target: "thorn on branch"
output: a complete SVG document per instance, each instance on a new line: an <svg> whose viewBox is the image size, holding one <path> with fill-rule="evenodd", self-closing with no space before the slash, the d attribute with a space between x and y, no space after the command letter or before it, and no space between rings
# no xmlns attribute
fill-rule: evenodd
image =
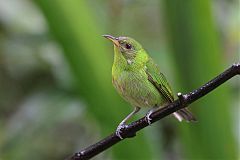
<svg viewBox="0 0 240 160"><path fill-rule="evenodd" d="M186 107L187 105L186 101L187 97L188 96L184 95L180 92L178 92L177 95L181 105Z"/></svg>
<svg viewBox="0 0 240 160"><path fill-rule="evenodd" d="M237 71L235 72L238 74L240 74L240 63L234 63L232 66L233 69Z"/></svg>

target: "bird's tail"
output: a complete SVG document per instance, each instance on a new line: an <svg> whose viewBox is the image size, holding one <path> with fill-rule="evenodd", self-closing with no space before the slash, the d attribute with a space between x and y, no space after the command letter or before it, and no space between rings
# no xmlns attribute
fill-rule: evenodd
<svg viewBox="0 0 240 160"><path fill-rule="evenodd" d="M177 118L181 123L182 120L186 120L188 122L194 122L198 120L194 117L194 116L188 109L184 108L182 109L177 111L172 114L176 117L174 118Z"/></svg>

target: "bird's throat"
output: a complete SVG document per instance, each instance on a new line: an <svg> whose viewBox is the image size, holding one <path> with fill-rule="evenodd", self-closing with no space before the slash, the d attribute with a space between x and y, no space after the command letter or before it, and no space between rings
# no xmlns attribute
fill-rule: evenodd
<svg viewBox="0 0 240 160"><path fill-rule="evenodd" d="M114 56L113 69L114 67L119 70L125 70L128 66L129 68L127 61L120 51L118 47L114 45Z"/></svg>

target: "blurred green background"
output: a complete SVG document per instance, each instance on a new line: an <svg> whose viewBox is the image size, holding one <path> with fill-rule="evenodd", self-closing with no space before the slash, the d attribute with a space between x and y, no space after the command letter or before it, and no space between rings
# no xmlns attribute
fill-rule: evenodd
<svg viewBox="0 0 240 160"><path fill-rule="evenodd" d="M14 0L8 1L0 0L0 160L7 160L52 160L63 159L75 152L96 142L113 132L118 124L132 109L115 91L111 83L111 67L113 56L113 45L100 35L105 34L111 34L115 36L125 35L137 39L153 57L169 80L175 93L179 92L186 93L195 89L215 76L235 62L239 61L240 53L240 0L191 1L167 0L69 0ZM235 160L240 159L240 93L240 79L236 77L201 99L191 105L191 109L199 120L196 124L180 123L170 116L139 132L135 138L125 140L92 159L101 160L191 160ZM143 111L135 119L145 115L146 111Z"/></svg>

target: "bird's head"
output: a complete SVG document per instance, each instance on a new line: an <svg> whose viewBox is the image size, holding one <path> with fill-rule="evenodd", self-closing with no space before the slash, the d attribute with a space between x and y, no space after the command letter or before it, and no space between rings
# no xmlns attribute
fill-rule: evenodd
<svg viewBox="0 0 240 160"><path fill-rule="evenodd" d="M140 43L133 39L134 38L119 36L121 37L116 37L109 35L104 35L102 36L112 41L114 45L114 48L115 52L120 53L125 59L128 63L132 63L138 55L139 54L143 51L143 49Z"/></svg>

